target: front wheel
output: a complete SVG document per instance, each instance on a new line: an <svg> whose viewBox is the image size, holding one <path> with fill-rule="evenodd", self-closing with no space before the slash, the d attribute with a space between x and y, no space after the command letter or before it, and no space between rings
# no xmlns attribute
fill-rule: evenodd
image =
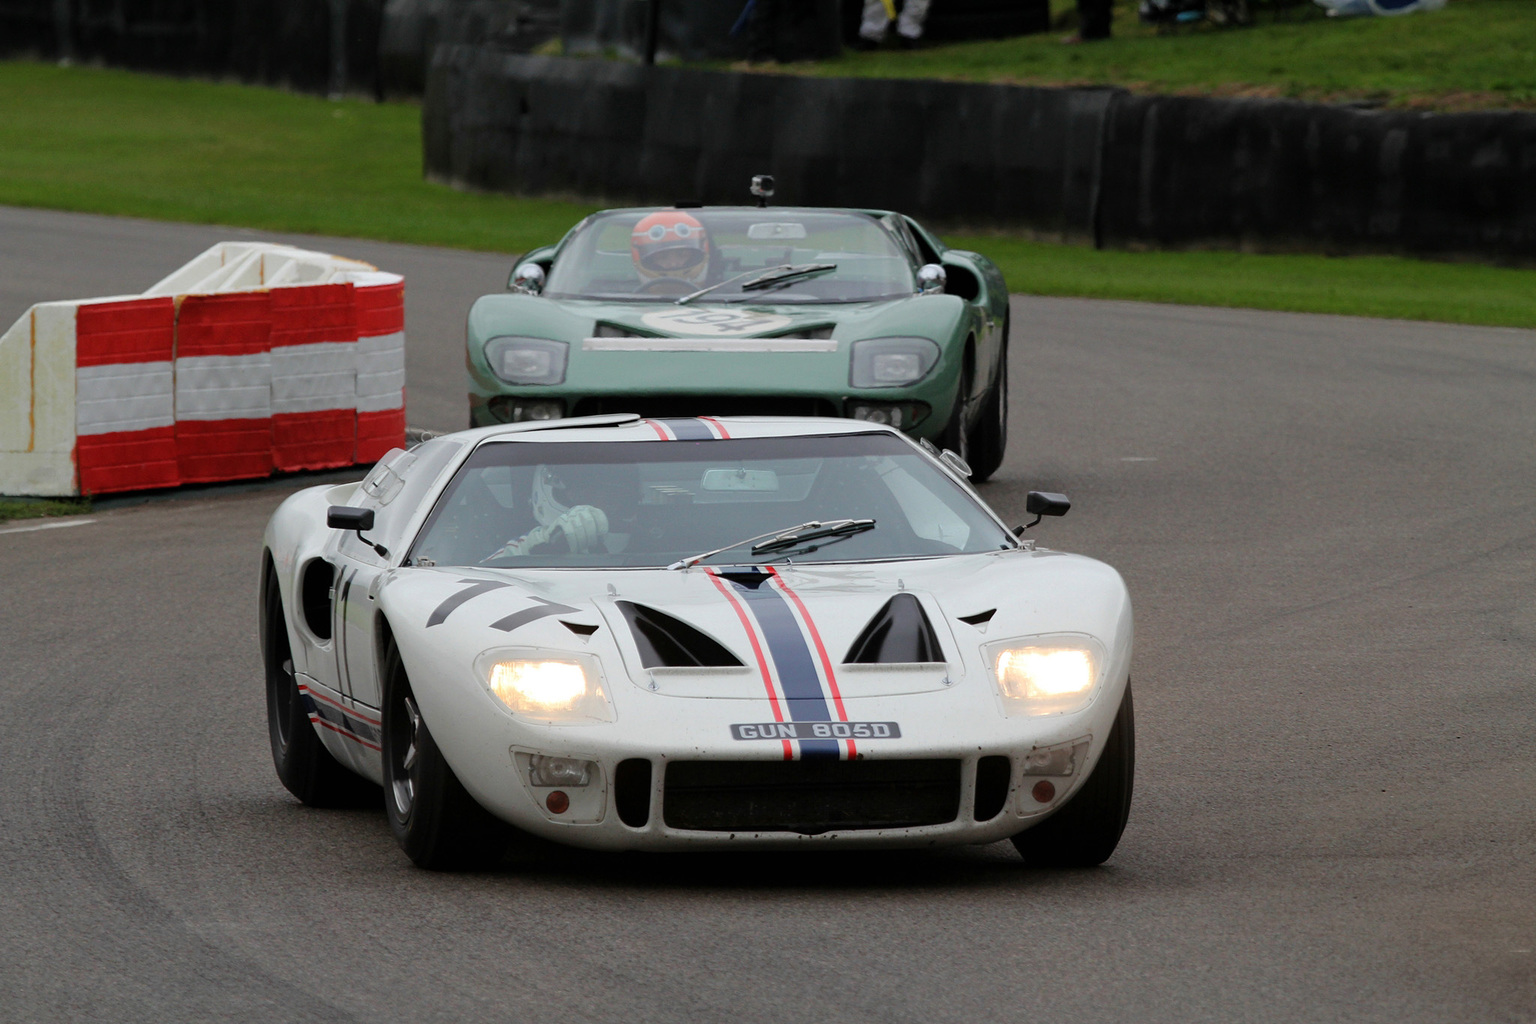
<svg viewBox="0 0 1536 1024"><path fill-rule="evenodd" d="M432 870L459 870L493 866L505 851L511 828L485 811L465 789L443 757L421 713L397 650L392 647L385 666L382 758L385 776L385 801L391 830L402 849L417 866Z"/></svg>
<svg viewBox="0 0 1536 1024"><path fill-rule="evenodd" d="M317 807L347 807L378 806L379 788L340 765L325 748L310 720L305 700L298 687L277 576L269 566L264 579L260 620L260 631L265 672L269 736L275 769L284 787L304 804Z"/></svg>
<svg viewBox="0 0 1536 1024"><path fill-rule="evenodd" d="M1104 751L1089 778L1067 804L1042 823L1012 837L1013 843L1029 867L1091 867L1103 863L1115 850L1127 821L1132 796L1134 769L1134 719L1131 689L1128 684Z"/></svg>

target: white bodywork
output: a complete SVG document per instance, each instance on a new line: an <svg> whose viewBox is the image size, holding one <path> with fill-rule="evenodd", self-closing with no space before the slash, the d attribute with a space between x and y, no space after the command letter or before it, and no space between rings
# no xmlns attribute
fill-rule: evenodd
<svg viewBox="0 0 1536 1024"><path fill-rule="evenodd" d="M834 830L817 834L698 831L668 828L663 800L667 761L683 760L781 760L798 755L797 742L737 738L731 726L775 721L754 648L763 644L705 566L686 569L518 569L399 566L399 562L459 464L484 440L655 442L660 432L648 421L611 417L486 428L437 438L381 461L362 484L298 491L273 514L264 539L277 573L298 680L313 702L311 719L330 753L363 776L382 782L380 661L388 643L396 643L425 721L458 779L486 809L522 829L564 843L607 850L820 843L898 846L992 842L1022 831L1067 802L1098 761L1128 683L1133 631L1129 593L1113 568L1085 557L1031 548L892 561L777 563L777 582L840 700L840 722L900 724L900 738L857 737L859 758L954 758L962 761L959 817L949 823L915 828ZM617 720L606 724L547 725L515 717L491 692L474 664L484 651L510 649L594 658ZM1080 712L1038 717L1009 717L984 650L1002 640L1050 635L1091 636L1103 649L1094 696ZM839 659L878 609L903 590L920 600L948 661L910 665L846 665ZM740 657L746 668L644 668L618 601L634 601L662 610L708 633ZM530 753L596 762L600 778L572 794L569 810L554 814L526 770ZM622 823L613 805L614 768L627 757L652 761L650 814L642 828ZM745 418L720 420L735 438L889 431L858 421ZM1054 795L1043 802L1021 763L1028 751L1088 740L1087 760L1069 777L1052 777ZM1012 777L1002 813L979 823L972 814L978 759L999 754L1012 757ZM325 523L328 505L376 508L376 526L367 537L392 552L389 558ZM306 610L304 572L318 560L337 567L331 595L312 583ZM525 609L531 613L511 631L492 626ZM976 625L960 620L991 609L992 618Z"/></svg>

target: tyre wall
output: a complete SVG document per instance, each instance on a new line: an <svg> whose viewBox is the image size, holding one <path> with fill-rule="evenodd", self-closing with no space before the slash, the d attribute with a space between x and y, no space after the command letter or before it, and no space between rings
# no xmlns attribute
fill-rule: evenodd
<svg viewBox="0 0 1536 1024"><path fill-rule="evenodd" d="M774 173L780 203L891 208L954 225L1022 227L1046 237L1118 246L1198 247L1412 253L1527 261L1536 256L1536 113L1454 114L1368 111L1290 101L1138 96L1110 89L1054 89L909 80L838 79L711 72L497 53L483 47L440 47L429 70L423 117L426 173L464 187L528 193L571 192L613 201L743 203L751 174Z"/></svg>
<svg viewBox="0 0 1536 1024"><path fill-rule="evenodd" d="M0 5L0 56L30 54L55 59L72 59L138 70L234 79L316 93L377 92L383 0L73 0L5 0Z"/></svg>

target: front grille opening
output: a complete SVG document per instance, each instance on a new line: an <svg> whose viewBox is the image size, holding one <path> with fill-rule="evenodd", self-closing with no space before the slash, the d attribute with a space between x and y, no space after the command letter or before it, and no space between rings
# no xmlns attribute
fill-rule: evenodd
<svg viewBox="0 0 1536 1024"><path fill-rule="evenodd" d="M691 394L649 394L632 396L603 396L583 398L576 403L571 415L584 416L611 413L633 413L650 418L675 418L708 415L747 416L759 415L838 417L837 405L824 399L789 396Z"/></svg>
<svg viewBox="0 0 1536 1024"><path fill-rule="evenodd" d="M836 830L864 830L920 827L954 822L959 815L961 761L948 759L911 760L789 761L673 761L666 767L663 815L667 827L686 830L784 832L814 835Z"/></svg>
<svg viewBox="0 0 1536 1024"><path fill-rule="evenodd" d="M645 827L649 819L652 765L648 759L632 758L621 761L615 769L615 806L621 822L633 828Z"/></svg>
<svg viewBox="0 0 1536 1024"><path fill-rule="evenodd" d="M1002 811L1007 799L1011 773L1010 761L1006 756L991 755L980 758L977 768L974 809L974 819L979 822L987 821L995 817Z"/></svg>

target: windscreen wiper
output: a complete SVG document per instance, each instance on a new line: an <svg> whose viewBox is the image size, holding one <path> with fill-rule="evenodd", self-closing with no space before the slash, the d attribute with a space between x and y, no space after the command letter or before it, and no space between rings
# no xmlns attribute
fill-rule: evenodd
<svg viewBox="0 0 1536 1024"><path fill-rule="evenodd" d="M680 305L687 304L698 298L739 281L747 281L741 287L742 291L758 290L802 276L836 269L836 264L809 264L799 265L785 264L763 269L750 270L678 298L674 303Z"/></svg>
<svg viewBox="0 0 1536 1024"><path fill-rule="evenodd" d="M837 263L817 263L792 266L786 266L775 268L743 284L740 290L744 292L765 289L771 286L806 276L837 270Z"/></svg>
<svg viewBox="0 0 1536 1024"><path fill-rule="evenodd" d="M829 521L811 521L783 530L760 534L728 545L679 560L666 567L672 570L689 568L714 555L750 545L753 556L783 551L811 541L834 537L841 539L874 529L877 525L875 519L842 519Z"/></svg>

